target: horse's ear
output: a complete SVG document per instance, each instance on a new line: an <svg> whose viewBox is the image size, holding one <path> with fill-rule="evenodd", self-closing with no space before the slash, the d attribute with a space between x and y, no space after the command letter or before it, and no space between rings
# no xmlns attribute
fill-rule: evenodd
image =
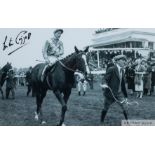
<svg viewBox="0 0 155 155"><path fill-rule="evenodd" d="M76 46L74 48L76 53L79 53L79 51Z"/></svg>
<svg viewBox="0 0 155 155"><path fill-rule="evenodd" d="M86 54L88 52L89 48L89 47L88 45L84 51Z"/></svg>

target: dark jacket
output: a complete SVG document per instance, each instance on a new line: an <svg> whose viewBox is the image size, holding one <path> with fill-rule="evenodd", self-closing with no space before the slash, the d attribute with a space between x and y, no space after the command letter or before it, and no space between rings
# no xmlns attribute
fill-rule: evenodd
<svg viewBox="0 0 155 155"><path fill-rule="evenodd" d="M11 89L15 88L16 84L16 76L15 78L14 74L9 73L6 78L6 88L10 88Z"/></svg>
<svg viewBox="0 0 155 155"><path fill-rule="evenodd" d="M116 98L117 98L118 92L119 90L120 78L118 69L116 65L113 66L109 68L108 68L103 80L103 83L106 83L112 90L112 91ZM125 81L124 76L125 78L124 72L124 70L122 74L121 89L125 97L127 97L127 93L125 85ZM105 89L104 93L105 97L110 98L112 98L112 95L108 88L106 89Z"/></svg>
<svg viewBox="0 0 155 155"><path fill-rule="evenodd" d="M26 81L27 85L31 85L32 83L31 73L32 72L28 71L26 73Z"/></svg>

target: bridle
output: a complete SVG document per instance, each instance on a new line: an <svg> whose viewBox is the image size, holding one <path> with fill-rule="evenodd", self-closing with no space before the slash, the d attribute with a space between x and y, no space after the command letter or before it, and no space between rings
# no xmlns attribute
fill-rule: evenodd
<svg viewBox="0 0 155 155"><path fill-rule="evenodd" d="M84 74L82 71L77 70L73 70L73 69L68 67L58 58L57 57L58 62L62 65L61 66L68 70L72 72L78 72ZM80 55L81 53L81 55L85 53L83 52L81 52L76 55L76 56ZM87 68L88 66L89 68L88 64L85 64ZM72 57L72 56L71 55L71 57Z"/></svg>

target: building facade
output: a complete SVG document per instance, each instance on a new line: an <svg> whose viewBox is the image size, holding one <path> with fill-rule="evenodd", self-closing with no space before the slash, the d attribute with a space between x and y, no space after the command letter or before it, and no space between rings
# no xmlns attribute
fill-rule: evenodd
<svg viewBox="0 0 155 155"><path fill-rule="evenodd" d="M109 28L105 29L98 29L93 35L92 42L90 46L91 48L90 52L93 54L96 53L97 65L99 69L100 67L100 59L104 56L106 56L103 54L109 54L114 55L118 53L119 54L127 54L132 57L135 58L138 56L146 57L149 55L150 51L155 51L155 29L133 28ZM109 57L110 59L113 57Z"/></svg>

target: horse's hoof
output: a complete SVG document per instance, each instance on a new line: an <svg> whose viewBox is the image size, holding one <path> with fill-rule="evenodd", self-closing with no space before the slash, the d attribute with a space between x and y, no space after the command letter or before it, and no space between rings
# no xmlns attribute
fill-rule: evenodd
<svg viewBox="0 0 155 155"><path fill-rule="evenodd" d="M35 120L38 121L39 119L39 117L37 116L35 116Z"/></svg>
<svg viewBox="0 0 155 155"><path fill-rule="evenodd" d="M66 126L66 124L65 123L59 124L61 123L57 124L57 126Z"/></svg>
<svg viewBox="0 0 155 155"><path fill-rule="evenodd" d="M35 120L38 121L39 119L39 117L37 113L35 111Z"/></svg>
<svg viewBox="0 0 155 155"><path fill-rule="evenodd" d="M41 124L44 125L48 123L46 121L42 121Z"/></svg>

